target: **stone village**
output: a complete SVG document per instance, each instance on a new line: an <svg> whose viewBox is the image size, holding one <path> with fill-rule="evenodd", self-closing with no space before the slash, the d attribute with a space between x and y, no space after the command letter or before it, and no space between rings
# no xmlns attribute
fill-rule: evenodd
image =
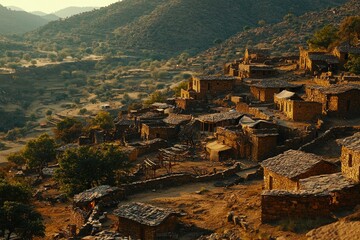
<svg viewBox="0 0 360 240"><path fill-rule="evenodd" d="M71 209L71 218L67 229L58 233L54 238L109 239L177 239L186 229L183 219L186 214L179 209L138 201L127 201L130 196L148 191L156 196L158 190L198 183L210 182L225 188L257 181L262 185L259 211L261 224L276 224L286 219L296 218L305 220L315 218L336 219L337 214L346 211L350 214L360 202L360 76L346 74L343 67L350 53L359 54L360 48L342 44L330 52L317 52L301 49L298 59L282 57L272 57L269 49L246 49L243 58L224 64L223 75L192 76L189 80L187 89L181 89L181 97L169 99L163 103L156 103L145 109L118 112L115 121L115 131L111 133L92 131L90 135L80 137L78 142L60 147L59 152L85 145L95 145L103 143L112 143L120 145L129 158L137 167L122 186L99 186L75 195ZM231 211L218 221L229 222L242 231L251 231L251 222L239 212ZM202 239L239 239L230 237L216 238L214 234L206 237L204 233ZM311 240L315 230L306 235Z"/></svg>

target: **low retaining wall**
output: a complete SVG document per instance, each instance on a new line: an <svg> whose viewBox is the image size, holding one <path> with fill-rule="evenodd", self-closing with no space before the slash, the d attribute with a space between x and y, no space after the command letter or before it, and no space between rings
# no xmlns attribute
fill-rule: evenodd
<svg viewBox="0 0 360 240"><path fill-rule="evenodd" d="M211 181L222 180L228 177L233 175L241 170L240 164L235 164L235 165L226 170L213 174L201 176L197 176L187 173L180 174L176 174L168 176L142 181L122 185L121 187L125 189L126 195L130 195L149 190L154 189L158 189L177 186L183 185L191 183L195 183Z"/></svg>
<svg viewBox="0 0 360 240"><path fill-rule="evenodd" d="M336 139L349 136L360 130L360 126L342 126L338 127L335 127L331 128L324 133L324 134L310 142L304 145L299 148L300 151L310 152L315 149L322 146L328 141L332 139Z"/></svg>

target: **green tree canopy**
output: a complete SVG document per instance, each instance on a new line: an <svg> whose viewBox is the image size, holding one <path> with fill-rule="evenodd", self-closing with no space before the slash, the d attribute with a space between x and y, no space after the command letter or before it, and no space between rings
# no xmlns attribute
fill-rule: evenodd
<svg viewBox="0 0 360 240"><path fill-rule="evenodd" d="M183 81L181 82L171 89L175 92L175 96L178 97L180 97L181 93L181 89L182 89L186 90L188 87L188 83L187 81Z"/></svg>
<svg viewBox="0 0 360 240"><path fill-rule="evenodd" d="M35 236L44 237L45 228L42 222L42 218L40 214L33 209L30 205L28 205L31 195L30 191L24 186L19 184L10 184L3 179L0 182L0 232L5 233L6 239L10 239L11 235L14 233L22 239L31 239Z"/></svg>
<svg viewBox="0 0 360 240"><path fill-rule="evenodd" d="M81 122L73 118L66 118L62 121L57 124L55 130L54 128L55 137L66 143L70 143L75 141L76 140L80 137L82 132L83 126Z"/></svg>
<svg viewBox="0 0 360 240"><path fill-rule="evenodd" d="M118 170L126 170L130 166L127 158L119 148L111 145L104 145L101 147L83 147L76 149L71 149L65 152L59 159L59 163L60 167L56 174L56 178L66 192L70 195L80 192L92 187L104 184L114 184L115 182Z"/></svg>
<svg viewBox="0 0 360 240"><path fill-rule="evenodd" d="M42 222L42 216L30 206L19 202L6 201L0 209L0 228L3 232L7 234L7 239L10 239L12 233L14 233L22 239L26 240L29 239L29 240L36 236L39 237L45 237L45 227Z"/></svg>
<svg viewBox="0 0 360 240"><path fill-rule="evenodd" d="M148 99L143 103L146 105L150 105L156 102L165 102L167 98L166 94L165 94L161 91L156 91L152 93L149 97L149 99Z"/></svg>
<svg viewBox="0 0 360 240"><path fill-rule="evenodd" d="M56 159L56 153L55 149L56 145L54 139L52 139L49 135L45 134L44 134L37 138L38 139L31 140L27 143L24 149L24 156L27 160L27 162L28 166L32 169L38 169L41 174L41 172L42 168L49 162Z"/></svg>
<svg viewBox="0 0 360 240"><path fill-rule="evenodd" d="M360 74L360 56L358 55L350 55L349 58L348 62L345 64L345 68L350 72L356 74Z"/></svg>
<svg viewBox="0 0 360 240"><path fill-rule="evenodd" d="M98 113L92 123L93 127L103 129L101 130L108 131L106 132L113 130L115 126L114 123L113 118L110 114L110 113L103 111L102 111Z"/></svg>
<svg viewBox="0 0 360 240"><path fill-rule="evenodd" d="M342 38L342 40L346 40L350 42L351 43L356 43L359 41L360 37L360 16L352 16L345 18L341 23L339 29L339 33Z"/></svg>
<svg viewBox="0 0 360 240"><path fill-rule="evenodd" d="M315 33L312 38L308 41L310 48L315 49L327 49L332 46L335 42L339 40L338 35L338 29L332 25L326 25L326 26L319 30L315 32Z"/></svg>

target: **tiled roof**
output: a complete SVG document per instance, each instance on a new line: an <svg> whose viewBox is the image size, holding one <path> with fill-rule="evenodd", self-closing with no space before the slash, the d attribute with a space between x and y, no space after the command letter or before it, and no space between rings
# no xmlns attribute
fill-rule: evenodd
<svg viewBox="0 0 360 240"><path fill-rule="evenodd" d="M170 216L171 215L176 213L170 209L161 208L147 204L141 203L131 203L129 204L123 205L114 211L114 214L119 217L125 218L139 223L144 225L151 226L157 226L160 224Z"/></svg>
<svg viewBox="0 0 360 240"><path fill-rule="evenodd" d="M288 150L288 151L266 160L261 163L261 166L273 172L291 179L296 179L300 175L307 172L313 167L321 162L326 162L321 157L314 154L304 152L296 150Z"/></svg>

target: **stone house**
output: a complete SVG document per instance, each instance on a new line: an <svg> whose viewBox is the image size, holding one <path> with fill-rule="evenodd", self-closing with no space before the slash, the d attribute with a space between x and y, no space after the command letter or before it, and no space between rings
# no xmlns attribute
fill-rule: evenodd
<svg viewBox="0 0 360 240"><path fill-rule="evenodd" d="M352 46L348 43L346 42L342 44L341 44L334 48L334 49L332 52L332 54L338 58L340 63L340 66L343 67L343 65L347 62L349 58L349 54L359 55L360 53L360 47Z"/></svg>
<svg viewBox="0 0 360 240"><path fill-rule="evenodd" d="M340 143L342 146L341 160L341 164L342 174L346 177L356 182L360 182L360 134L359 132L351 136L341 140Z"/></svg>
<svg viewBox="0 0 360 240"><path fill-rule="evenodd" d="M197 118L196 117L196 121L200 123L200 131L215 132L217 127L222 127L226 126L237 125L239 121L239 120L243 115L244 114L234 111L232 112L227 112L202 115Z"/></svg>
<svg viewBox="0 0 360 240"><path fill-rule="evenodd" d="M100 185L102 186L95 187L75 195L73 199L73 207L79 208L85 211L91 211L95 206L100 204L104 206L110 206L116 203L120 200L124 199L125 195L125 194L124 190L117 187L114 187L106 185Z"/></svg>
<svg viewBox="0 0 360 240"><path fill-rule="evenodd" d="M209 160L212 161L224 161L233 158L233 152L231 147L221 143L217 141L213 141L215 142L211 142L206 145L206 150L209 154Z"/></svg>
<svg viewBox="0 0 360 240"><path fill-rule="evenodd" d="M276 148L279 135L275 124L265 121L259 120L246 125L242 124L237 126L217 127L215 134L217 141L209 143L206 147L212 161L218 161L225 160L230 158L237 159L249 159L257 162L273 156L277 153ZM245 115L242 119L247 117Z"/></svg>
<svg viewBox="0 0 360 240"><path fill-rule="evenodd" d="M333 218L334 212L339 211L350 210L360 203L360 185L346 178L340 173L335 173L333 174L329 174L314 176L299 180L299 185L300 187L298 191L270 190L263 191L261 198L261 221L264 223L274 222L283 219L299 219L297 220L312 218L312 219L319 218Z"/></svg>
<svg viewBox="0 0 360 240"><path fill-rule="evenodd" d="M306 91L307 99L311 101L318 102L322 104L322 113L331 117L339 117L352 118L360 116L360 108L358 107L360 104L360 100L359 96L360 92L360 86L355 84L336 84L328 87L314 86L307 86Z"/></svg>
<svg viewBox="0 0 360 240"><path fill-rule="evenodd" d="M264 169L264 184L265 190L274 190L272 189L291 191L295 191L299 190L299 180L313 176L323 174L328 174L338 172L337 167L333 164L316 155L295 150L289 150L284 153L268 159L262 162L261 165Z"/></svg>
<svg viewBox="0 0 360 240"><path fill-rule="evenodd" d="M313 121L318 119L322 114L322 104L317 102L305 101L294 92L286 91L288 90L284 90L279 93L274 95L274 101L276 108L283 112L287 117L294 121Z"/></svg>
<svg viewBox="0 0 360 240"><path fill-rule="evenodd" d="M225 76L201 76L197 77L192 77L189 81L187 90L181 89L181 98L186 99L205 100L210 99L219 95L224 94L231 93L233 90L235 85L236 79L235 77Z"/></svg>
<svg viewBox="0 0 360 240"><path fill-rule="evenodd" d="M339 59L335 56L327 52L323 51L311 51L300 48L300 52L299 65L300 69L302 69L312 74L331 71L336 72L339 66Z"/></svg>
<svg viewBox="0 0 360 240"><path fill-rule="evenodd" d="M280 80L262 80L264 81L259 81L255 83L250 86L250 92L253 97L257 100L261 102L273 102L274 100L274 94L276 94L284 90L293 90L301 86L299 86L286 82L288 81Z"/></svg>
<svg viewBox="0 0 360 240"><path fill-rule="evenodd" d="M270 53L269 49L260 49L252 48L248 48L245 50L244 57L244 62L245 64L256 63L264 63L265 61L270 59Z"/></svg>
<svg viewBox="0 0 360 240"><path fill-rule="evenodd" d="M118 216L118 231L125 237L130 237L134 239L149 240L153 240L161 238L166 239L171 239L171 237L175 235L175 231L177 227L178 223L178 219L176 213L170 209L161 208L147 204L141 203L131 203L129 204L123 205L114 211L114 215Z"/></svg>
<svg viewBox="0 0 360 240"><path fill-rule="evenodd" d="M178 131L179 131L177 127L175 126L169 125L165 123L162 121L156 122L146 123L142 123L141 126L141 138L144 140L151 140L159 138L161 139L168 140L173 140L177 138Z"/></svg>
<svg viewBox="0 0 360 240"><path fill-rule="evenodd" d="M271 65L261 64L239 64L238 71L238 76L242 78L267 78L275 76L277 74L277 70Z"/></svg>

